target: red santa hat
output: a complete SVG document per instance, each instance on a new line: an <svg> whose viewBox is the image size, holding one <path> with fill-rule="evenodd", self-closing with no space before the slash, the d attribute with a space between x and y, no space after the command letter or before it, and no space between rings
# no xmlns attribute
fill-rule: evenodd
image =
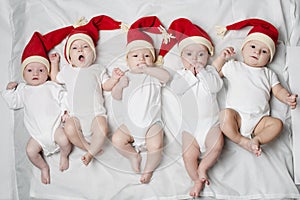
<svg viewBox="0 0 300 200"><path fill-rule="evenodd" d="M110 17L104 15L100 15L100 16L93 17L88 23L84 23L80 26L76 27L69 35L65 45L64 54L66 59L70 64L70 49L71 45L74 41L79 39L83 40L88 43L91 47L93 51L94 55L94 62L96 58L96 50L97 42L99 39L99 31L102 30L109 30L122 29L126 29L126 26L121 22L116 21Z"/></svg>
<svg viewBox="0 0 300 200"><path fill-rule="evenodd" d="M48 70L49 73L50 69L50 64L48 56L48 52L57 45L74 29L73 26L67 26L69 27L62 28L48 33L44 35L38 32L34 32L30 40L26 46L23 52L21 60L22 64L22 73L27 64L34 62L37 62L45 65Z"/></svg>
<svg viewBox="0 0 300 200"><path fill-rule="evenodd" d="M129 29L127 35L127 44L126 49L127 53L132 50L139 48L148 48L153 56L154 60L156 56L155 53L153 40L146 32L157 34L163 34L163 37L165 37L167 33L159 19L155 16L148 16L139 19L132 24Z"/></svg>
<svg viewBox="0 0 300 200"><path fill-rule="evenodd" d="M277 41L278 41L278 30L271 24L270 23L260 19L251 18L253 19L248 19L229 25L225 27L219 27L218 25L217 29L218 35L220 35L224 36L228 30L239 30L247 26L253 26L253 27L249 32L242 45L242 49L248 41L254 40L257 40L262 42L266 44L270 50L270 62L271 62L275 53Z"/></svg>
<svg viewBox="0 0 300 200"><path fill-rule="evenodd" d="M172 35L169 37L170 41L169 43L162 43L159 54L157 64L162 64L163 62L163 58L173 47L176 43L178 44L179 52L181 53L183 49L187 46L191 44L200 44L206 46L210 55L212 56L214 52L214 46L211 39L207 33L201 28L195 24L194 24L189 20L185 18L178 18L171 23L167 32Z"/></svg>

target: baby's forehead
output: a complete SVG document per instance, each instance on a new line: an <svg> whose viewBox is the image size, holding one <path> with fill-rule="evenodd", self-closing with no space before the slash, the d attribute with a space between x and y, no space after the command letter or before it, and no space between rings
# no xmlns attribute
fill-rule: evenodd
<svg viewBox="0 0 300 200"><path fill-rule="evenodd" d="M73 41L71 45L71 46L74 45L80 45L84 44L88 45L90 44L86 41L82 39L77 39Z"/></svg>
<svg viewBox="0 0 300 200"><path fill-rule="evenodd" d="M28 63L25 67L25 69L28 68L45 68L47 67L43 64L39 62L32 62Z"/></svg>
<svg viewBox="0 0 300 200"><path fill-rule="evenodd" d="M247 45L256 45L262 47L260 48L265 48L269 49L268 45L265 43L259 40L249 40L249 41L244 44Z"/></svg>
<svg viewBox="0 0 300 200"><path fill-rule="evenodd" d="M185 47L184 47L183 51L189 50L190 51L208 51L207 47L205 45L198 43L192 43L194 44L190 44Z"/></svg>
<svg viewBox="0 0 300 200"><path fill-rule="evenodd" d="M127 53L131 54L138 53L151 53L151 50L149 48L145 47L136 47L132 49Z"/></svg>

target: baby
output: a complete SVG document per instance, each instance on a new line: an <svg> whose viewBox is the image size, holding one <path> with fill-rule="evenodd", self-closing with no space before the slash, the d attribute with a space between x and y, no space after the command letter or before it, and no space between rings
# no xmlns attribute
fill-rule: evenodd
<svg viewBox="0 0 300 200"><path fill-rule="evenodd" d="M158 18L150 16L142 18L132 24L127 36L128 39L126 61L129 69L112 90L112 95L116 100L120 100L125 108L123 115L123 120L118 128L112 136L112 140L113 144L120 153L129 160L133 169L136 173L140 173L141 156L139 151L147 150L147 160L139 182L144 183L149 183L153 173L159 164L162 156L163 140L163 130L161 116L161 88L169 79L169 74L165 69L154 66L155 54L152 38L143 32L144 28L149 32L158 33L160 24Z"/></svg>
<svg viewBox="0 0 300 200"><path fill-rule="evenodd" d="M64 128L67 136L72 144L88 152L81 157L83 164L88 165L95 156L102 151L102 147L106 139L108 131L108 126L106 112L104 105L103 91L110 91L114 85L118 82L123 73L120 69L114 69L112 73L112 77L109 77L105 68L94 63L96 59L96 45L99 38L99 30L112 30L121 28L121 22L118 22L107 16L101 15L93 18L86 24L75 28L69 35L65 45L65 57L69 64L63 67L59 72L58 64L51 73L51 79L66 85L65 86L68 92L69 113L70 117L66 121ZM59 60L59 55L57 55L55 60Z"/></svg>
<svg viewBox="0 0 300 200"><path fill-rule="evenodd" d="M50 64L47 51L51 49L56 45L62 41L73 28L72 25L49 33L45 35L35 32L23 52L22 59L22 70L25 83L10 82L7 86L6 91L3 91L2 95L11 109L24 109L24 123L26 128L31 136L26 147L26 152L30 161L41 171L41 182L45 184L50 184L50 169L42 154L49 156L60 151L60 160L59 169L63 171L68 169L69 165L68 157L71 151L72 146L65 134L63 129L61 123L65 121L66 117L65 111L67 110L66 103L66 92L61 85L56 84L55 82L49 81ZM52 38L50 45L49 38Z"/></svg>
<svg viewBox="0 0 300 200"><path fill-rule="evenodd" d="M161 45L160 56L160 60L171 50L177 42L183 67L177 71L170 83L170 87L178 96L181 101L183 116L182 139L182 153L185 167L190 177L194 183L193 187L190 191L190 196L194 197L198 197L205 184L209 184L207 172L216 162L221 152L224 143L223 136L219 126L219 108L217 100L217 92L222 88L223 82L214 67L208 64L209 57L213 55L214 51L213 44L208 34L202 29L186 18L180 18L173 21L167 31L176 37L169 43Z"/></svg>
<svg viewBox="0 0 300 200"><path fill-rule="evenodd" d="M280 134L283 125L280 119L270 116L270 107L269 102L271 97L271 93L282 102L289 105L293 110L297 104L297 95L289 92L281 85L276 74L271 69L267 68L267 64L271 62L274 56L278 37L278 31L273 25L263 20L257 19L247 19L225 27L222 30L224 35L227 30L237 30L247 26L254 26L249 32L242 45L241 50L243 61L239 61L229 60L227 63L226 60L235 54L233 47L229 47L223 50L220 56L214 61L214 65L221 76L227 78L228 84L226 102L226 107L221 113L221 129L228 138L245 149L253 153L257 156L261 156L261 145L269 143L275 139Z"/></svg>

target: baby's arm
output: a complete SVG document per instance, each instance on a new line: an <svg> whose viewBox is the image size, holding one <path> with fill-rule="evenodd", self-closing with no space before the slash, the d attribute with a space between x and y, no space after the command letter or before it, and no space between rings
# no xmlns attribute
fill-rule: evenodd
<svg viewBox="0 0 300 200"><path fill-rule="evenodd" d="M197 79L195 77L192 73L188 73L184 75L179 75L181 74L176 73L170 82L170 87L174 93L181 96L182 95L191 88L197 83Z"/></svg>
<svg viewBox="0 0 300 200"><path fill-rule="evenodd" d="M59 71L59 67L60 55L57 53L53 53L49 55L49 59L51 64L50 71L50 77L52 81L56 81L57 83L56 78L56 77Z"/></svg>
<svg viewBox="0 0 300 200"><path fill-rule="evenodd" d="M170 75L168 71L161 67L149 66L144 65L139 67L143 72L144 73L156 78L162 83L164 84L168 82L170 78Z"/></svg>
<svg viewBox="0 0 300 200"><path fill-rule="evenodd" d="M217 93L221 89L223 85L223 81L222 79L216 71L217 70L213 67L209 65L204 69L202 70L197 74L198 79L203 82L203 83L206 87L205 88L211 93Z"/></svg>
<svg viewBox="0 0 300 200"><path fill-rule="evenodd" d="M228 47L223 50L222 51L218 57L214 60L212 64L216 69L220 76L221 77L223 77L222 68L228 58L230 58L235 55L235 52L233 47Z"/></svg>
<svg viewBox="0 0 300 200"><path fill-rule="evenodd" d="M20 84L20 85L16 82L11 82L7 84L6 90L2 91L1 94L10 109L18 109L23 107L23 102L20 94L23 90L23 88L25 84Z"/></svg>
<svg viewBox="0 0 300 200"><path fill-rule="evenodd" d="M121 77L124 76L124 72L120 69L118 68L114 68L112 72L112 76L106 81L102 85L103 90L107 91L111 91L112 89L118 82Z"/></svg>
<svg viewBox="0 0 300 200"><path fill-rule="evenodd" d="M119 81L112 89L112 97L117 100L121 100L122 99L123 89L128 86L129 81L127 76L122 76Z"/></svg>
<svg viewBox="0 0 300 200"><path fill-rule="evenodd" d="M296 108L297 104L297 99L298 95L296 94L290 94L290 92L284 88L281 84L277 84L272 88L272 92L276 98L277 98L282 102L288 105L293 109Z"/></svg>

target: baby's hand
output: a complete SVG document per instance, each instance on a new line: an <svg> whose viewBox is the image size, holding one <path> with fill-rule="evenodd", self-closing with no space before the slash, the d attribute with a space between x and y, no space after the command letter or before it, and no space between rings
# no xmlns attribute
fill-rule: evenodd
<svg viewBox="0 0 300 200"><path fill-rule="evenodd" d="M127 76L122 76L119 81L119 85L123 88L127 87L129 83L129 80Z"/></svg>
<svg viewBox="0 0 300 200"><path fill-rule="evenodd" d="M220 55L223 59L227 59L233 57L235 54L234 48L232 47L228 47L223 50L222 51L220 54Z"/></svg>
<svg viewBox="0 0 300 200"><path fill-rule="evenodd" d="M53 53L49 55L49 59L51 63L58 63L60 60L60 55L57 53Z"/></svg>
<svg viewBox="0 0 300 200"><path fill-rule="evenodd" d="M7 90L11 90L16 88L18 84L17 82L12 82L8 83L8 84L6 88Z"/></svg>
<svg viewBox="0 0 300 200"><path fill-rule="evenodd" d="M289 96L287 98L287 104L292 108L290 109L295 109L297 105L297 99L298 95L296 94L291 94L293 95L289 94Z"/></svg>
<svg viewBox="0 0 300 200"><path fill-rule="evenodd" d="M113 79L118 80L123 76L124 76L125 73L119 68L114 68L112 72L112 77Z"/></svg>
<svg viewBox="0 0 300 200"><path fill-rule="evenodd" d="M202 70L206 67L205 66L199 63L200 64L195 65L194 70L195 70L195 74L197 74Z"/></svg>

